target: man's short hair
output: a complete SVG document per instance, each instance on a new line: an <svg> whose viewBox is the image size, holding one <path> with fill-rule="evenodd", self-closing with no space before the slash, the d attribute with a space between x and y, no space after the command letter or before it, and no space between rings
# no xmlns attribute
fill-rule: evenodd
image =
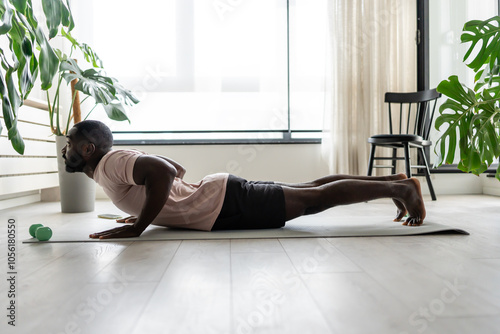
<svg viewBox="0 0 500 334"><path fill-rule="evenodd" d="M96 120L85 120L74 125L74 127L78 129L77 135L78 135L83 139L85 139L92 143L98 148L104 151L110 150L113 144L113 136L111 131L108 126L101 122Z"/></svg>

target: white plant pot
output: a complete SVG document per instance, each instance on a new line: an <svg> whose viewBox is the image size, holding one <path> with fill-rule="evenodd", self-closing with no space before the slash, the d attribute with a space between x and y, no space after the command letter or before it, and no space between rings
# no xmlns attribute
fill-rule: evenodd
<svg viewBox="0 0 500 334"><path fill-rule="evenodd" d="M95 181L91 179L83 173L68 173L65 169L64 159L62 157L61 151L66 144L66 138L63 136L56 136L56 143L59 177L59 181L61 201L61 211L64 213L77 213L94 211L95 207L95 196L96 188Z"/></svg>

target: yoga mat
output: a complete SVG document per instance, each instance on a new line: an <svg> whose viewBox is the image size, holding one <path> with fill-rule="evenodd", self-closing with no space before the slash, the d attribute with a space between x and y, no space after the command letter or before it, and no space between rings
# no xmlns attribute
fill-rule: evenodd
<svg viewBox="0 0 500 334"><path fill-rule="evenodd" d="M358 216L348 219L344 216L340 218L328 216L305 216L287 222L286 226L278 229L223 231L205 232L201 231L174 229L156 226L150 226L140 237L132 238L108 239L89 239L89 234L116 227L121 224L103 220L93 221L88 224L84 222L78 224L74 223L52 228L53 232L52 238L44 243L81 242L100 242L186 240L235 239L297 238L353 237L426 235L444 233L469 235L469 233L464 230L426 220L423 225L414 227L404 226L400 223L392 221L386 217ZM32 238L23 241L23 243L41 243L36 239Z"/></svg>

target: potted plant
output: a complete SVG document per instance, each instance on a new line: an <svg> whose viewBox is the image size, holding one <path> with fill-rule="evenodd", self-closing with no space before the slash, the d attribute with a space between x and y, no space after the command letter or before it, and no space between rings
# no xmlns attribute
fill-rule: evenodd
<svg viewBox="0 0 500 334"><path fill-rule="evenodd" d="M46 34L34 12L31 0L7 0L0 3L0 35L8 44L8 48L0 49L0 96L2 100L2 109L8 137L16 151L20 154L24 154L24 142L17 128L17 119L20 107L31 92L39 73L42 90L46 91L51 129L56 138L60 170L62 212L80 212L93 210L95 184L84 175L66 173L59 151L65 144L64 135L68 132L71 122L76 123L81 120L78 91L85 95L81 103L93 100L94 106L85 118L99 105L103 107L109 118L118 121L128 120L125 107L139 102L128 90L122 87L116 79L105 75L101 61L92 48L84 43L79 43L70 33L75 26L68 0L41 0L48 34ZM63 80L72 87L71 106L64 114L60 108L61 91ZM69 42L69 54L52 46L51 43L56 37ZM80 52L88 68L83 70L74 59L74 51ZM87 194L87 204L72 191L78 187L78 194ZM49 96L49 90L52 86L53 96ZM82 208L74 207L74 204L82 204ZM82 189L83 186L92 187L87 190ZM69 190L63 189L69 184Z"/></svg>
<svg viewBox="0 0 500 334"><path fill-rule="evenodd" d="M438 130L445 124L447 125L436 144L436 151L439 159L436 165L440 166L444 162L448 164L453 163L457 143L461 161L457 164L460 170L478 175L484 172L500 156L500 17L496 16L484 21L475 20L467 22L464 26L461 38L462 43L471 43L464 57L464 62L473 59L466 65L475 72L475 85L472 89L460 82L457 76L451 76L438 85L437 90L449 98L440 107L440 115L436 118L435 126ZM496 178L500 180L500 165L496 171Z"/></svg>

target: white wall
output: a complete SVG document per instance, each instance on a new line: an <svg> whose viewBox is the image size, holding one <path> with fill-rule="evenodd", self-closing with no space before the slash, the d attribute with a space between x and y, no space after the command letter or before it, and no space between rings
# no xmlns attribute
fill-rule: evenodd
<svg viewBox="0 0 500 334"><path fill-rule="evenodd" d="M496 178L488 177L484 176L486 175L482 175L481 178L482 183L483 193L489 195L500 196L500 180L499 182Z"/></svg>

